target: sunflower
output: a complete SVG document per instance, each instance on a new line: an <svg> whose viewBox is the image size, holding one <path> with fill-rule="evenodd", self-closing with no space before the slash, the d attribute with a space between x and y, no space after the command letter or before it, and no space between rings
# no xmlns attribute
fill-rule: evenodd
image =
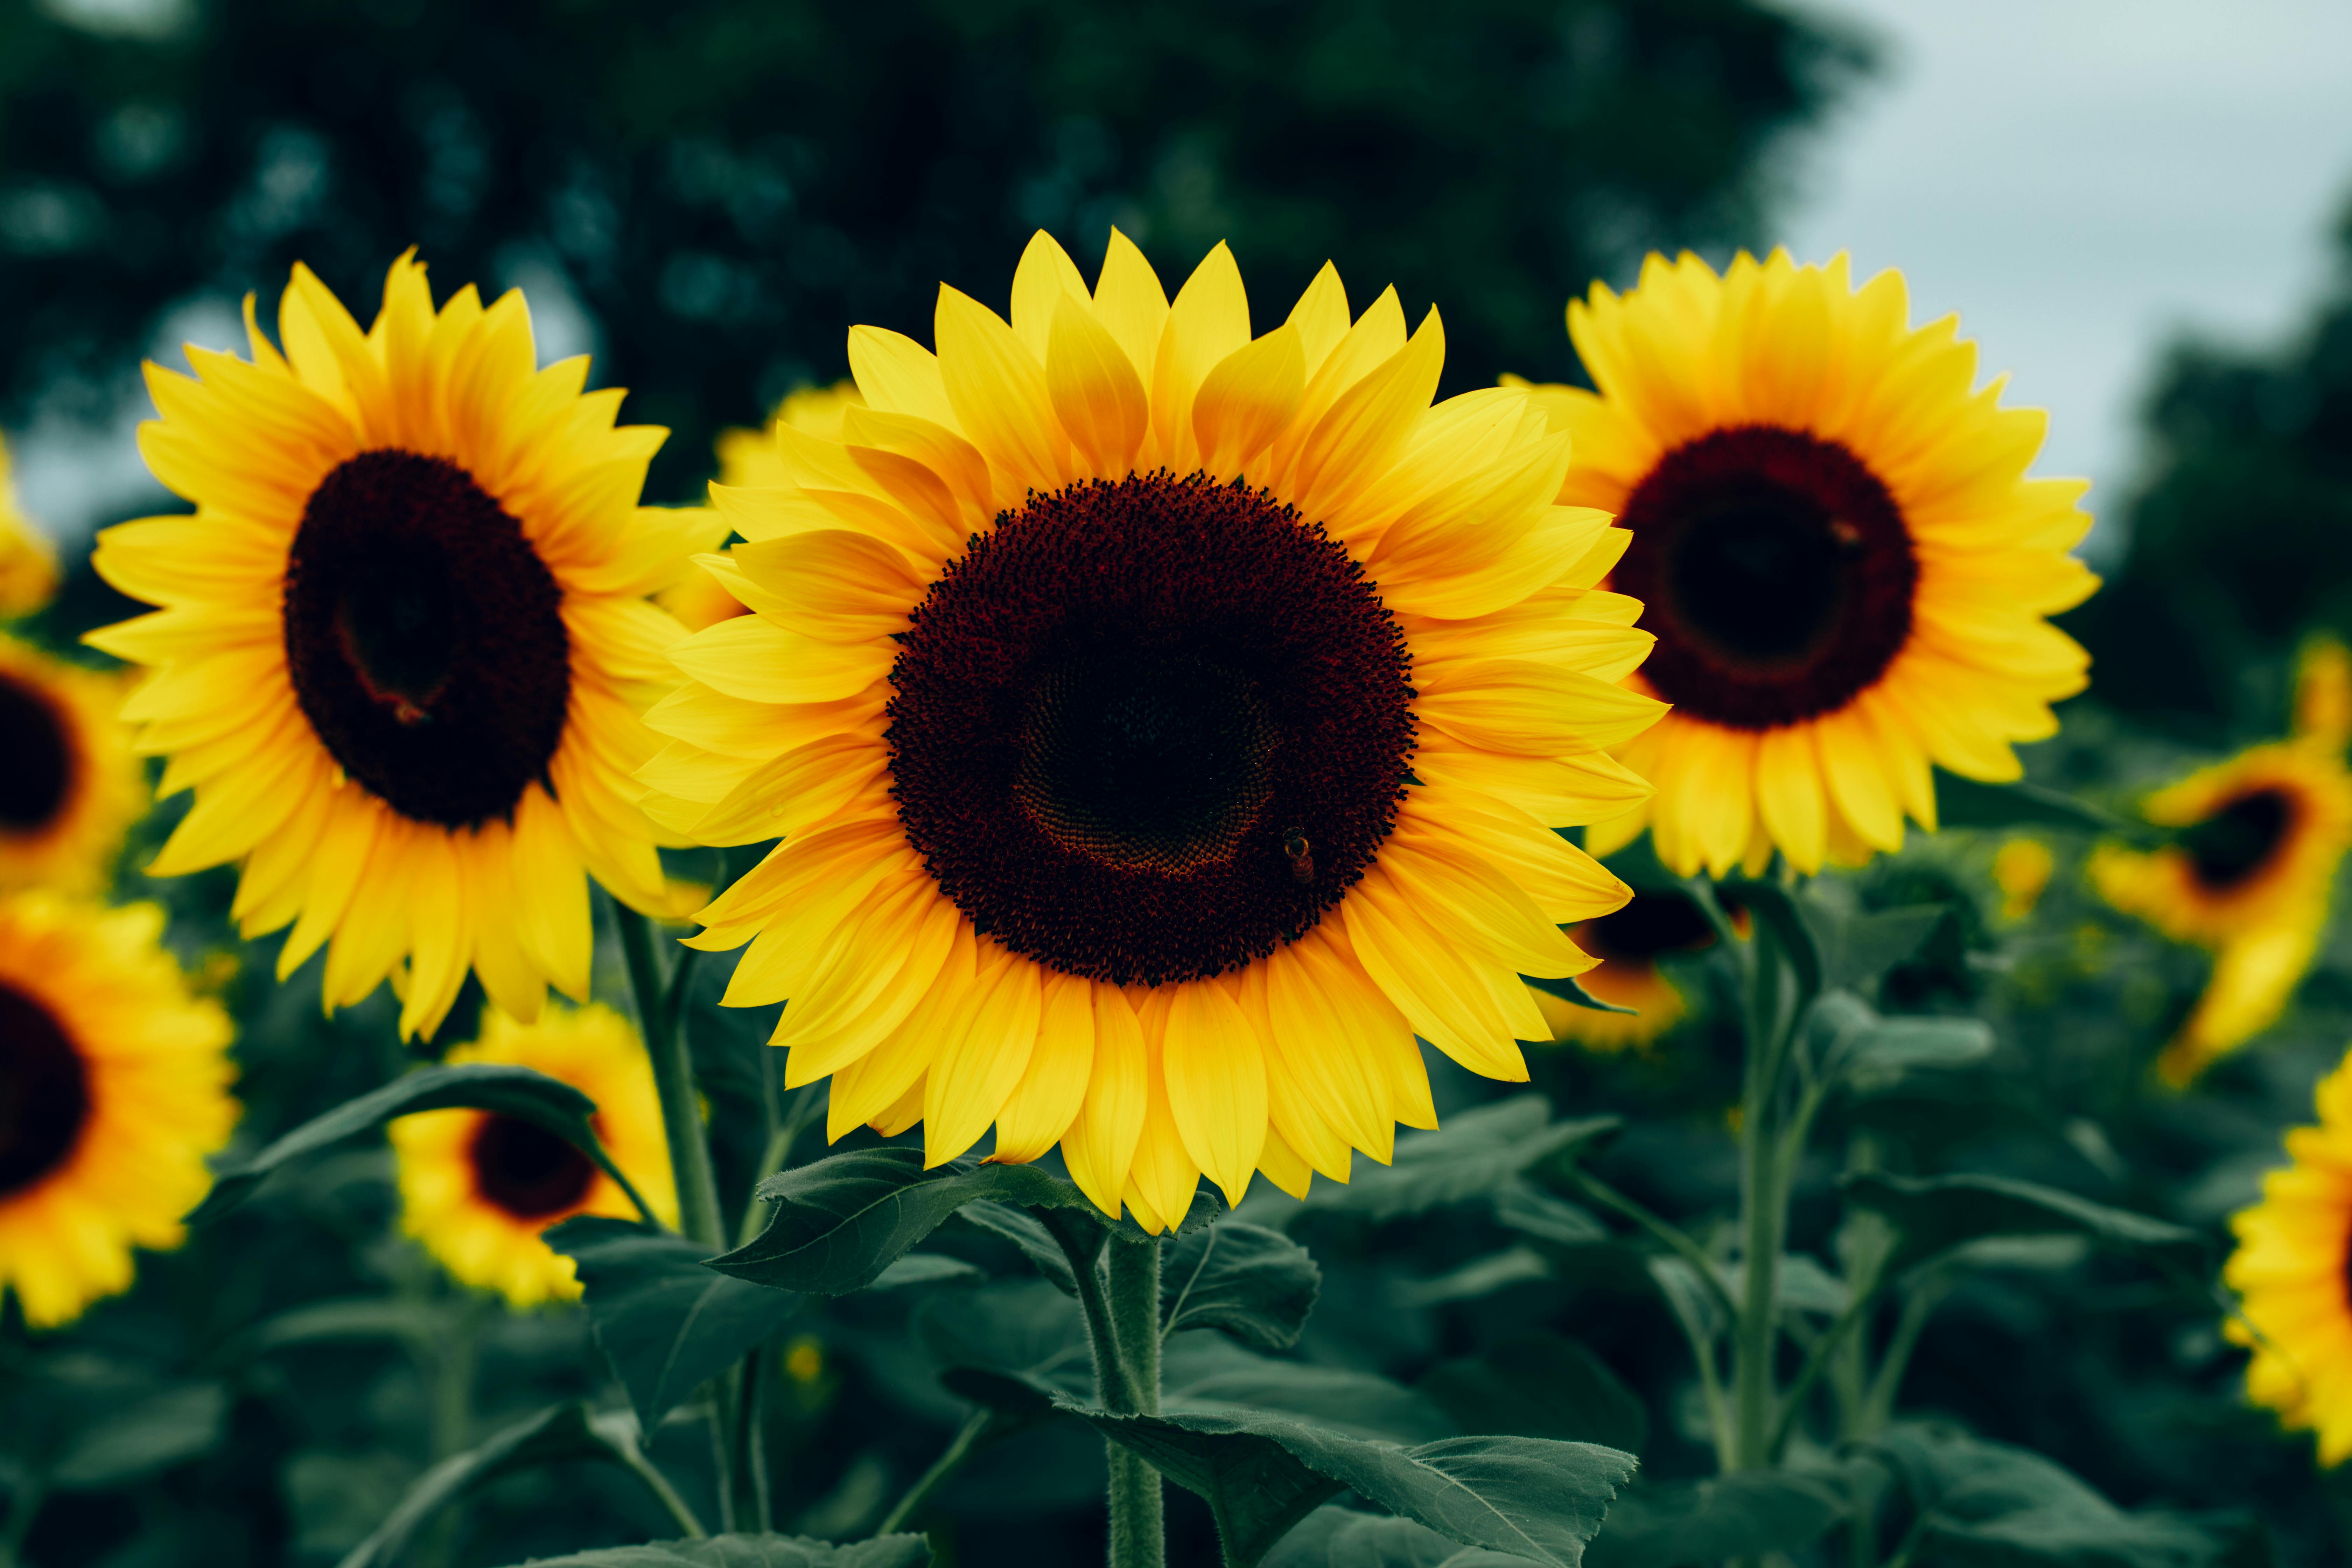
<svg viewBox="0 0 2352 1568"><path fill-rule="evenodd" d="M165 916L154 904L108 910L47 889L0 894L0 1292L14 1291L29 1325L42 1329L68 1322L97 1299L128 1289L133 1275L132 1247L169 1248L184 1239L180 1219L211 1185L205 1157L225 1145L237 1118L226 1051L233 1029L218 1004L195 997L177 963L159 944Z"/></svg>
<svg viewBox="0 0 2352 1568"><path fill-rule="evenodd" d="M0 441L0 621L31 615L47 605L56 591L58 574L54 552L17 507L10 477L10 458L5 441Z"/></svg>
<svg viewBox="0 0 2352 1568"><path fill-rule="evenodd" d="M474 1110L450 1110L411 1115L391 1124L405 1228L463 1284L498 1292L518 1308L580 1294L572 1260L547 1247L542 1231L579 1214L635 1218L637 1211L618 1184L569 1142L520 1118ZM485 1062L526 1066L573 1086L597 1103L593 1125L609 1154L666 1224L676 1223L676 1200L656 1086L642 1042L634 1026L612 1010L593 1004L579 1009L552 1006L529 1025L488 1009L480 1041L450 1051L447 1063Z"/></svg>
<svg viewBox="0 0 2352 1568"><path fill-rule="evenodd" d="M1930 763L1985 781L2020 776L2011 744L2054 733L2051 702L2083 689L2088 657L2044 617L2082 602L2097 580L2068 553L2090 524L2076 504L2088 481L2024 478L2046 429L2042 412L2000 408L2001 380L1971 393L1977 360L1951 318L1911 331L1904 279L1890 270L1853 289L1844 258L1801 268L1779 250L1761 265L1743 253L1720 277L1696 257L1648 258L1637 287L1621 299L1601 285L1568 308L1569 331L1598 392L1555 385L1536 395L1576 447L1560 501L1614 510L1633 541L1610 585L1640 600L1658 645L1632 684L1675 705L1666 720L1617 754L1657 786L1654 797L1587 834L1587 847L1604 855L1650 828L1657 853L1676 872L1761 870L1776 847L1802 872L1900 847L1906 815L1932 830L1937 819Z"/></svg>
<svg viewBox="0 0 2352 1568"><path fill-rule="evenodd" d="M1599 1000L1635 1010L1631 1015L1596 1011L1539 990L1536 997L1556 1040L1577 1042L1591 1049L1608 1052L1645 1045L1664 1035L1685 1016L1688 1004L1679 985L1662 970L1659 960L1668 953L1696 952L1712 944L1715 935L1703 916L1690 900L1675 893L1636 893L1625 907L1572 928L1569 935L1600 963L1578 980L1584 990Z"/></svg>
<svg viewBox="0 0 2352 1568"><path fill-rule="evenodd" d="M534 1017L549 984L583 996L590 963L589 872L622 900L654 912L667 908L654 827L635 806L628 773L652 749L638 713L676 679L664 654L684 629L645 596L672 584L719 527L706 512L640 509L635 499L662 430L613 426L622 392L583 393L584 358L538 368L528 310L519 292L484 308L469 286L435 311L423 267L405 255L389 269L382 312L368 331L299 264L279 308L280 355L245 306L253 360L190 348L194 380L149 365L148 383L163 418L142 428L142 447L157 477L199 510L106 530L93 563L116 588L166 608L89 635L91 644L155 670L125 706L144 751L170 755L163 793L194 787L195 802L149 871L170 876L242 860L235 913L247 937L292 923L278 962L281 979L329 942L323 994L329 1006L356 1003L389 974L404 994L403 1033L428 1033L446 1014L470 966L499 1007Z"/></svg>
<svg viewBox="0 0 2352 1568"><path fill-rule="evenodd" d="M2158 1061L2161 1077L2178 1086L2190 1081L2210 1062L2273 1024L2310 963L2327 923L2332 882L2352 839L2352 775L2330 747L2302 739L2261 745L2161 790L2142 804L2147 821L2179 831L2176 843L2150 852L2106 845L2095 851L2089 868L2094 886L2116 908L2147 921L2168 936L2214 951L2214 971L2199 1005Z"/></svg>
<svg viewBox="0 0 2352 1568"><path fill-rule="evenodd" d="M1557 928L1619 907L1629 890L1551 828L1622 811L1646 786L1604 754L1654 721L1659 704L1618 684L1648 647L1631 601L1595 589L1625 542L1602 511L1554 505L1569 450L1522 392L1491 388L1431 406L1444 352L1435 311L1411 336L1393 289L1356 318L1328 266L1281 324L1255 339L1238 268L1220 245L1170 303L1141 254L1115 234L1096 288L1041 234L1014 277L1010 325L955 289L940 290L934 353L894 332L856 328L848 353L866 405L845 409L841 442L777 429L791 485L713 492L744 544L707 563L756 614L706 629L673 652L691 680L647 715L674 742L640 773L667 812L709 843L785 842L699 915L709 950L750 943L725 1000L790 1004L775 1034L793 1085L831 1077L831 1131L922 1127L931 1164L962 1153L995 1123L994 1160L1031 1161L1054 1145L1097 1204L1155 1227L1182 1216L1202 1172L1236 1199L1257 1170L1298 1193L1313 1171L1344 1181L1354 1149L1388 1159L1396 1123L1434 1125L1415 1034L1487 1077L1525 1079L1518 1041L1550 1034L1521 975L1569 976L1592 964Z"/></svg>
<svg viewBox="0 0 2352 1568"><path fill-rule="evenodd" d="M122 680L61 662L0 633L0 887L37 883L92 891L105 880L125 831L146 805L146 784L117 712L122 700Z"/></svg>
<svg viewBox="0 0 2352 1568"><path fill-rule="evenodd" d="M2055 869L2055 857L2047 844L2032 836L2018 836L2006 840L1994 854L1991 865L1992 879L2001 896L2000 919L2011 922L2026 919L2037 906Z"/></svg>
<svg viewBox="0 0 2352 1568"><path fill-rule="evenodd" d="M2229 1339L2253 1351L2246 1373L2248 1397L2277 1411L2284 1426L2316 1430L2321 1463L2332 1466L2352 1455L2352 1301L2347 1301L2347 1239L2352 1239L2352 1055L2317 1086L2315 1100L2321 1125L2291 1130L2284 1140L2291 1164L2264 1176L2262 1202L2232 1217L2238 1246L2224 1268L2224 1281L2241 1299L2241 1311L2224 1325Z"/></svg>
<svg viewBox="0 0 2352 1568"><path fill-rule="evenodd" d="M731 428L722 431L714 446L720 466L719 483L731 487L768 488L790 483L789 475L778 454L775 429L780 424L827 440L840 440L845 408L861 401L854 382L843 381L830 387L803 386L786 395L763 430ZM746 613L746 607L710 572L696 568L656 600L691 632Z"/></svg>

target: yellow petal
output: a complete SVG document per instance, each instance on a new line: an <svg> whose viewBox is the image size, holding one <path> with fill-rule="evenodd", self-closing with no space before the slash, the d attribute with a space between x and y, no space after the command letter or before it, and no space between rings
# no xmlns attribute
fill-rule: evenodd
<svg viewBox="0 0 2352 1568"><path fill-rule="evenodd" d="M1212 479L1223 481L1242 474L1292 419L1305 389L1305 363L1297 329L1286 324L1221 360L1204 377L1193 405L1193 426L1202 466Z"/></svg>
<svg viewBox="0 0 2352 1568"><path fill-rule="evenodd" d="M1089 472L1104 478L1120 478L1131 470L1148 428L1150 414L1144 388L1132 363L1109 332L1076 300L1065 294L1057 301L1046 360L1048 384L1055 414Z"/></svg>

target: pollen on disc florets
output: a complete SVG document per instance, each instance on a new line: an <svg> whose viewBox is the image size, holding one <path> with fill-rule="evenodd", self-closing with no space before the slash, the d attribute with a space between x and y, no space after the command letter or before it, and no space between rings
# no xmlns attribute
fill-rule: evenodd
<svg viewBox="0 0 2352 1568"><path fill-rule="evenodd" d="M1239 968L1309 930L1360 877L1393 823L1414 744L1409 652L1375 586L1344 548L1268 492L1160 472L1034 493L950 565L911 613L893 669L888 732L893 791L908 838L942 889L986 935L1047 967L1117 984L1176 983Z"/></svg>

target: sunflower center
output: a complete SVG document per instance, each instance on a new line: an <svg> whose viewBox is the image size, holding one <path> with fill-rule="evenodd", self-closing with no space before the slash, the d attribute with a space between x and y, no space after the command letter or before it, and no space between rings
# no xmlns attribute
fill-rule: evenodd
<svg viewBox="0 0 2352 1568"><path fill-rule="evenodd" d="M572 1143L554 1133L521 1118L492 1113L484 1117L470 1145L478 1193L485 1201L520 1219L536 1219L572 1208L585 1197L597 1173L593 1163Z"/></svg>
<svg viewBox="0 0 2352 1568"><path fill-rule="evenodd" d="M87 1070L81 1054L58 1017L41 1001L0 982L0 1200L36 1184L71 1155L91 1109Z"/></svg>
<svg viewBox="0 0 2352 1568"><path fill-rule="evenodd" d="M1034 495L949 566L911 614L894 668L888 732L894 792L908 838L940 887L984 934L1050 968L1119 984L1175 983L1241 967L1308 931L1360 876L1390 830L1414 743L1409 653L1376 589L1347 551L1265 492L1154 473Z"/></svg>
<svg viewBox="0 0 2352 1568"><path fill-rule="evenodd" d="M1642 671L1661 695L1695 716L1729 728L1759 730L1796 723L1842 707L1879 678L1910 636L1917 563L1899 509L1885 485L1843 446L1780 426L1748 426L1716 430L1667 452L1630 497L1622 519L1633 540L1613 576L1616 588L1645 602L1640 625L1659 637Z"/></svg>
<svg viewBox="0 0 2352 1568"><path fill-rule="evenodd" d="M5 673L0 673L0 834L28 836L46 828L65 806L73 786L74 752L57 706L45 695Z"/></svg>
<svg viewBox="0 0 2352 1568"><path fill-rule="evenodd" d="M2242 795L2180 835L2181 847L2189 858L2192 875L2207 890L2228 891L2246 882L2266 868L2287 836L2294 816L2292 803L2284 791L2268 788Z"/></svg>
<svg viewBox="0 0 2352 1568"><path fill-rule="evenodd" d="M569 640L561 614L562 590L514 519L454 463L388 448L363 453L333 469L311 495L289 554L283 603L289 670L299 703L316 733L345 772L407 818L454 828L509 817L525 787L546 773L562 733L570 690Z"/></svg>
<svg viewBox="0 0 2352 1568"><path fill-rule="evenodd" d="M1585 945L1597 956L1611 961L1648 961L1662 953L1702 948L1713 941L1713 930L1692 900L1676 895L1640 893L1620 910L1588 923L1580 934Z"/></svg>

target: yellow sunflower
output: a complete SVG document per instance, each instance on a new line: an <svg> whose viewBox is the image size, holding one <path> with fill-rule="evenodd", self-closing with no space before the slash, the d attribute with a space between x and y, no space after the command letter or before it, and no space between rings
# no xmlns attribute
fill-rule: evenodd
<svg viewBox="0 0 2352 1568"><path fill-rule="evenodd" d="M225 1145L238 1116L227 1053L232 1026L219 1005L193 995L181 968L159 943L165 916L156 905L106 909L46 889L0 894L0 1291L14 1291L29 1325L43 1329L69 1321L95 1300L128 1289L133 1275L132 1247L170 1248L184 1239L180 1220L210 1189L205 1157Z"/></svg>
<svg viewBox="0 0 2352 1568"><path fill-rule="evenodd" d="M1891 270L1852 289L1845 258L1801 268L1779 250L1762 264L1743 254L1720 277L1695 256L1649 258L1637 288L1621 298L1601 285L1568 309L1570 333L1599 391L1541 387L1536 395L1576 445L1561 501L1615 510L1633 541L1610 585L1644 603L1641 624L1660 640L1633 684L1675 705L1671 716L1617 754L1656 786L1655 797L1587 834L1587 846L1604 855L1650 827L1659 857L1679 873L1761 870L1775 847L1802 872L1900 847L1906 815L1932 830L1937 819L1930 763L1985 781L2020 776L2011 744L2054 733L2051 702L2083 689L2088 657L2044 617L2082 602L2097 580L2068 553L2090 524L2076 504L2088 481L2024 478L2044 436L2043 413L1999 406L2002 380L1973 392L1977 356L1951 318L1912 331L1903 278Z"/></svg>
<svg viewBox="0 0 2352 1568"><path fill-rule="evenodd" d="M319 280L299 264L280 305L278 353L245 307L253 360L190 348L195 378L147 368L161 420L142 427L142 447L157 477L199 510L106 530L93 562L110 584L165 609L89 635L91 644L155 670L125 706L144 751L169 755L163 793L194 787L195 802L150 870L166 876L242 860L235 913L247 937L292 923L279 960L281 979L331 940L323 986L328 1006L356 1003L390 974L402 990L404 1033L430 1032L472 967L499 1007L533 1017L549 984L584 995L592 946L586 875L636 908L666 908L654 829L635 805L628 774L652 750L638 713L676 679L665 653L684 629L646 597L673 584L719 528L707 512L640 509L636 496L662 430L614 425L621 391L584 393L584 358L538 368L529 313L519 292L484 308L469 286L435 310L422 266L405 256L389 270L382 312L365 333Z"/></svg>
<svg viewBox="0 0 2352 1568"><path fill-rule="evenodd" d="M770 488L791 482L777 451L775 426L785 424L803 433L830 440L840 440L845 409L862 401L853 382L843 381L828 388L803 387L786 396L764 429L729 428L721 433L714 446L720 464L719 483L731 487ZM696 568L656 600L689 631L697 631L747 612L745 607L711 573Z"/></svg>
<svg viewBox="0 0 2352 1568"><path fill-rule="evenodd" d="M1550 1034L1521 975L1565 976L1592 964L1557 928L1619 907L1628 889L1551 828L1622 811L1646 786L1604 754L1654 721L1659 704L1618 684L1648 647L1630 600L1595 589L1625 542L1602 511L1554 505L1569 449L1521 392L1496 387L1432 405L1444 351L1435 311L1411 336L1393 289L1356 318L1328 266L1282 323L1255 338L1237 266L1220 245L1170 303L1141 254L1115 234L1096 288L1041 234L1023 257L1008 323L953 289L940 290L934 353L892 331L856 328L848 353L866 405L845 409L841 442L776 430L791 485L714 492L743 543L707 563L756 614L706 629L674 651L690 682L647 715L674 742L642 772L655 810L710 843L785 842L699 916L708 950L750 943L725 1000L791 1003L776 1033L793 1085L832 1077L831 1129L923 1127L929 1162L961 1155L995 1123L993 1159L1027 1162L1055 1144L1093 1200L1155 1228L1183 1215L1202 1172L1236 1199L1258 1169L1296 1193L1314 1170L1344 1181L1353 1148L1385 1161L1396 1126L1434 1123L1415 1033L1478 1073L1523 1079L1519 1041Z"/></svg>
<svg viewBox="0 0 2352 1568"><path fill-rule="evenodd" d="M1538 990L1536 998L1556 1040L1573 1041L1593 1050L1611 1052L1646 1045L1666 1033L1686 1015L1687 1002L1679 985L1663 971L1659 960L1667 953L1696 952L1712 944L1715 935L1691 900L1673 893L1638 893L1622 909L1574 927L1569 935L1600 963L1578 979L1583 989L1599 1000L1635 1010L1630 1015L1597 1011Z"/></svg>
<svg viewBox="0 0 2352 1568"><path fill-rule="evenodd" d="M2185 1085L2210 1062L2273 1025L2310 963L2326 927L2333 880L2352 839L2352 775L2332 749L2298 739L2259 746L2159 791L2142 804L2147 821L2180 830L2177 843L2150 852L2107 845L2095 851L2089 868L2094 886L2116 908L2147 921L2168 936L2214 951L2214 972L2196 1008L2158 1062L2166 1081Z"/></svg>
<svg viewBox="0 0 2352 1568"><path fill-rule="evenodd" d="M121 679L66 664L0 633L0 887L37 883L92 891L105 880L126 829L148 804L145 779L118 714L124 689Z"/></svg>
<svg viewBox="0 0 2352 1568"><path fill-rule="evenodd" d="M541 1233L562 1220L583 1214L635 1219L637 1211L618 1184L570 1143L524 1120L481 1110L450 1110L408 1116L391 1124L405 1228L463 1284L498 1292L518 1308L580 1294L572 1261L547 1247ZM666 1224L676 1224L676 1199L656 1086L641 1039L631 1023L600 1004L577 1009L551 1006L530 1025L486 1010L481 1040L449 1052L447 1063L487 1062L529 1067L582 1090L599 1106L593 1123L607 1152Z"/></svg>
<svg viewBox="0 0 2352 1568"><path fill-rule="evenodd" d="M2001 896L2000 919L2011 922L2025 919L2037 906L2055 869L2055 857L2047 844L2031 836L2017 836L2005 841L1994 855L1991 865L1992 879Z"/></svg>
<svg viewBox="0 0 2352 1568"><path fill-rule="evenodd" d="M0 441L0 621L35 614L48 603L57 587L58 574L54 551L17 507L10 476L10 458L5 441Z"/></svg>
<svg viewBox="0 0 2352 1568"><path fill-rule="evenodd" d="M2316 1088L2319 1126L2294 1129L2284 1138L2292 1164L2264 1176L2263 1202L2232 1217L2238 1246L2224 1268L2224 1282L2241 1297L2241 1313L2224 1325L2229 1339L2253 1351L2246 1373L2248 1397L2276 1411L2284 1426L2316 1431L2321 1463L2332 1466L2352 1455L2352 1302L2347 1302L2347 1238L2352 1238L2352 1055Z"/></svg>

